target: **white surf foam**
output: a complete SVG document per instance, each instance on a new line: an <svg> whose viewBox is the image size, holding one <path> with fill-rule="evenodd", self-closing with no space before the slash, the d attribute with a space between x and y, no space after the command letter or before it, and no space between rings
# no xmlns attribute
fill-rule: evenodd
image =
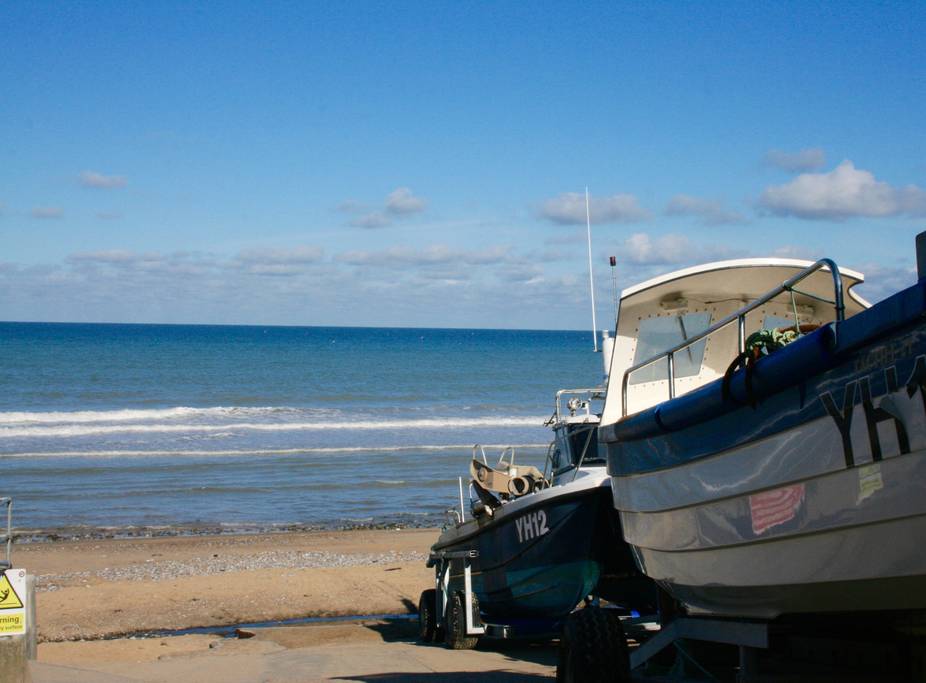
<svg viewBox="0 0 926 683"><path fill-rule="evenodd" d="M246 423L227 422L220 424L168 424L164 423L144 424L72 424L48 426L0 426L0 439L37 437L42 438L68 438L112 434L142 434L155 433L206 434L219 432L234 433L246 431L255 432L300 432L434 429L456 429L498 427L540 427L545 419L541 417L482 417L478 418L441 418L362 420L353 421L320 419L314 422Z"/></svg>
<svg viewBox="0 0 926 683"><path fill-rule="evenodd" d="M265 457L272 456L351 453L389 453L409 451L414 452L462 451L470 452L472 444L461 444L380 446L334 447L293 448L279 449L171 450L105 450L83 451L41 451L6 453L0 454L0 459L11 457L20 458L83 458L159 457L178 456L198 457L219 456ZM526 444L482 444L488 455L499 452L504 448L509 447L517 449L547 449L548 443Z"/></svg>
<svg viewBox="0 0 926 683"><path fill-rule="evenodd" d="M269 414L325 414L331 412L320 409L284 407L224 407L220 406L203 408L179 406L165 409L129 409L94 411L13 412L0 412L0 425L77 424L119 422L140 422L156 420L174 420L195 418L229 418L255 416L263 416Z"/></svg>

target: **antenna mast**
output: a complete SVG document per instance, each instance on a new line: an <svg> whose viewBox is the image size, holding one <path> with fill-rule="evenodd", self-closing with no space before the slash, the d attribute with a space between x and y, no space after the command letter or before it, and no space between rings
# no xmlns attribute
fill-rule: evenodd
<svg viewBox="0 0 926 683"><path fill-rule="evenodd" d="M586 185L585 192L587 226L587 236L588 258L589 274L592 314L592 331L593 335L594 351L598 352L597 337L597 328L593 271L590 226L590 219L589 196L588 188Z"/></svg>
<svg viewBox="0 0 926 683"><path fill-rule="evenodd" d="M618 306L617 287L616 268L616 257L612 255L609 259L611 274L611 289L612 303L615 320L615 324L617 321L617 317L619 309Z"/></svg>

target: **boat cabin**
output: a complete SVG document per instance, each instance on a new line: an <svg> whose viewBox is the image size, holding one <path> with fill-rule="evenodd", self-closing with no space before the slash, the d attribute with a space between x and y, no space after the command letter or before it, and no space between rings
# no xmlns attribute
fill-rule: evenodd
<svg viewBox="0 0 926 683"><path fill-rule="evenodd" d="M597 428L599 421L600 406L606 390L603 386L589 389L565 389L558 391L555 397L555 412L547 423L555 434L548 457L553 485L575 479L575 471L585 466L604 466L606 462L606 455L603 449L599 451Z"/></svg>
<svg viewBox="0 0 926 683"><path fill-rule="evenodd" d="M835 277L829 261L814 262L794 259L754 258L711 263L676 271L631 287L622 291L613 352L610 363L609 386L601 422L604 426L721 378L744 348L744 340L759 330L799 327L805 330L837 320L837 304L843 304L846 318L870 306L851 289L865 278L860 272L838 268L839 277ZM712 328L717 328L692 343L685 343ZM766 295L785 284L777 294ZM835 294L837 281L841 292ZM752 305L746 313L741 310Z"/></svg>

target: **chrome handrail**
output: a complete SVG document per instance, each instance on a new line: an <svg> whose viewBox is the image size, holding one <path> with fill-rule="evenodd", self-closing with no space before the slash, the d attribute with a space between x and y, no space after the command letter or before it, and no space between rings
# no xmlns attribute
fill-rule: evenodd
<svg viewBox="0 0 926 683"><path fill-rule="evenodd" d="M841 322L846 318L841 275L835 262L827 258L823 258L786 280L782 284L693 337L685 340L675 346L631 367L624 371L622 378L622 417L627 415L629 378L631 374L666 357L669 400L675 398L675 368L674 357L676 353L694 344L735 321L738 326L738 345L740 354L745 350L745 342L746 316L752 311L768 302L784 292L792 290L794 285L820 270L828 268L832 275L835 293L833 301L823 300L834 304L837 322Z"/></svg>

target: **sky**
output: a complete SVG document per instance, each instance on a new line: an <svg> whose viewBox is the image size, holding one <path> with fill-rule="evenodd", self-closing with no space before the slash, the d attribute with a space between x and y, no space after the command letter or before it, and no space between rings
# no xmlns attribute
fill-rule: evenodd
<svg viewBox="0 0 926 683"><path fill-rule="evenodd" d="M624 3L620 2L162 2L2 3L0 12L0 320L570 329L590 327L584 191L589 188L598 327L613 321L611 255L618 289L694 263L751 256L828 257L867 276L859 292L875 301L915 281L914 236L926 228L926 4L919 2Z"/></svg>

